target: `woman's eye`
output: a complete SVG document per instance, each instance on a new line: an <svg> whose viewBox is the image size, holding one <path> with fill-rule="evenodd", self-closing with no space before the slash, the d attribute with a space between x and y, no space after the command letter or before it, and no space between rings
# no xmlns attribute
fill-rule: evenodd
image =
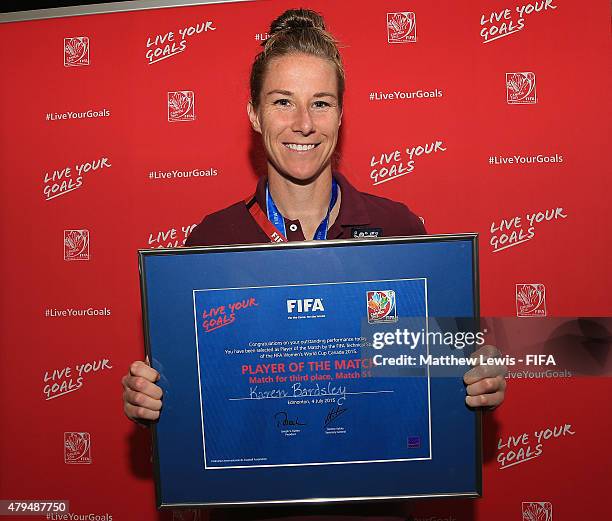
<svg viewBox="0 0 612 521"><path fill-rule="evenodd" d="M273 102L274 105L281 106L285 107L290 105L290 100L286 99L278 99Z"/></svg>
<svg viewBox="0 0 612 521"><path fill-rule="evenodd" d="M330 103L329 103L325 101L317 101L313 103L316 108L326 108L331 106Z"/></svg>

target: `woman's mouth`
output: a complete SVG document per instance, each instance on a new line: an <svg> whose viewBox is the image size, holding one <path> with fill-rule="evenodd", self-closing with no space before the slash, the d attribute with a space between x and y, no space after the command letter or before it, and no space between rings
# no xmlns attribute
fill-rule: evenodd
<svg viewBox="0 0 612 521"><path fill-rule="evenodd" d="M319 143L308 144L288 143L283 143L284 146L292 150L297 151L308 151L313 149L319 145Z"/></svg>

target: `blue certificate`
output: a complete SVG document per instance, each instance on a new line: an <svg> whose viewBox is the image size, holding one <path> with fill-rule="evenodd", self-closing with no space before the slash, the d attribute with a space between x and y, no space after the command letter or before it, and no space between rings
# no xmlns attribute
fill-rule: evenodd
<svg viewBox="0 0 612 521"><path fill-rule="evenodd" d="M415 368L381 367L380 360L427 359L442 354L427 340L433 317L478 317L475 235L425 237L140 251L146 345L153 365L160 373L164 397L162 414L153 431L158 506L219 505L352 500L480 494L479 416L465 407L462 372L438 376L425 364ZM372 338L393 338L409 320L413 343L382 350Z"/></svg>
<svg viewBox="0 0 612 521"><path fill-rule="evenodd" d="M426 310L426 279L397 279L391 280L194 290L194 302L203 428L203 456L206 468L235 468L289 465L322 465L431 459L429 378L372 378L372 365L362 333L362 324L375 304L377 295L391 300L387 317L425 316ZM394 428L378 430L377 426L391 423ZM237 420L249 429L235 429ZM374 444L371 435L377 431L377 438Z"/></svg>

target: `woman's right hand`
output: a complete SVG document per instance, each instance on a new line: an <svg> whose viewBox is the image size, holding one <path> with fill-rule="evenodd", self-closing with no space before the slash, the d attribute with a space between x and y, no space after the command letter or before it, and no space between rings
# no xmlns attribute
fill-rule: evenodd
<svg viewBox="0 0 612 521"><path fill-rule="evenodd" d="M163 392L161 388L153 382L158 381L160 377L159 373L146 362L140 361L135 361L130 366L128 374L122 378L122 382L124 389L123 395L124 411L127 417L131 420L138 422L142 422L142 420L158 420L162 404L162 398Z"/></svg>

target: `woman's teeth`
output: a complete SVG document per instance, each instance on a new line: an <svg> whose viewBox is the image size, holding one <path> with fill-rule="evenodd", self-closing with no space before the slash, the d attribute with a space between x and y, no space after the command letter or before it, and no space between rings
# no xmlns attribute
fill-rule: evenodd
<svg viewBox="0 0 612 521"><path fill-rule="evenodd" d="M308 145L296 144L286 143L285 146L293 150L300 151L305 151L313 149L317 145L313 144L306 144Z"/></svg>

